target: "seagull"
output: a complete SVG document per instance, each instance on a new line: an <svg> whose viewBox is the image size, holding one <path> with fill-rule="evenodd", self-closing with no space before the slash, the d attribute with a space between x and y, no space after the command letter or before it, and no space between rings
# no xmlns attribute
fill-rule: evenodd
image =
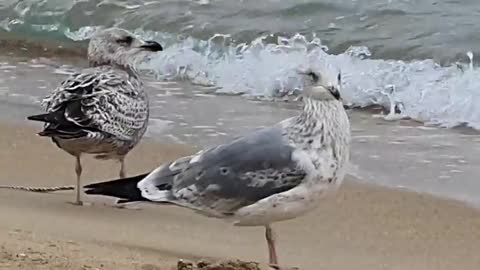
<svg viewBox="0 0 480 270"><path fill-rule="evenodd" d="M227 220L237 226L263 226L268 247L270 266L278 266L278 258L275 245L275 236L271 225L276 222L293 219L313 210L325 196L338 188L342 182L346 173L350 154L350 123L340 95L341 75L316 72L308 70L297 70L308 82L302 93L304 105L303 110L296 116L282 121L270 127L259 129L245 136L237 138L232 141L162 165L148 173L132 177L85 185L86 194L110 196L120 198L119 203L143 201L165 204L172 204L191 209L206 216Z"/></svg>
<svg viewBox="0 0 480 270"><path fill-rule="evenodd" d="M163 50L162 46L154 41L145 41L138 38L126 30L117 28L110 28L97 33L91 38L88 48L88 58L90 67L72 74L65 80L49 95L43 99L42 104L46 108L46 113L27 117L28 120L44 122L44 129L37 135L49 137L60 148L75 157L76 187L76 196L75 205L83 205L80 194L82 168L81 161L81 155L85 153L95 154L97 159L114 159L120 162L120 177L124 178L126 174L125 163L125 157L136 145L142 138L146 130L149 117L149 108L148 97L144 90L143 84L134 66L133 60L151 53Z"/></svg>

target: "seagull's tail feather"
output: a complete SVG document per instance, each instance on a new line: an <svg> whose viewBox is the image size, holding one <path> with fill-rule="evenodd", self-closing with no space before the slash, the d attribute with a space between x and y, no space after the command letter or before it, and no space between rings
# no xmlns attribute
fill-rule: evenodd
<svg viewBox="0 0 480 270"><path fill-rule="evenodd" d="M65 118L63 114L63 112L57 111L56 112L41 114L29 116L26 118L29 120L42 122L51 123L56 123L63 122L62 120Z"/></svg>
<svg viewBox="0 0 480 270"><path fill-rule="evenodd" d="M131 177L125 178L102 182L91 184L84 186L85 192L86 194L95 195L99 195L115 197L121 199L116 203L122 203L138 201L148 201L148 199L142 197L141 191L137 188L137 183L144 179L149 173L145 173L147 174L143 174Z"/></svg>

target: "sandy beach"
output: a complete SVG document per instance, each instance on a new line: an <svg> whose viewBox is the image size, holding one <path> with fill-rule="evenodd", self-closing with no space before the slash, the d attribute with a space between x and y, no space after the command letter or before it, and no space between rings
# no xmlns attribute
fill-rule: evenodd
<svg viewBox="0 0 480 270"><path fill-rule="evenodd" d="M84 207L72 205L75 195L73 191L38 193L9 189L4 187L54 187L75 185L74 158L58 148L48 139L35 135L41 128L40 123L25 120L26 116L42 112L40 101L70 74L90 65L86 58L89 40L97 31L110 26L125 28L140 39L157 42L155 53L133 64L140 73L149 99L149 128L141 142L126 158L128 176L149 172L163 163L275 123L298 114L301 104L293 99L305 88L305 76L297 72L306 68L317 71L324 83L323 67L342 75L339 90L351 124L351 153L347 179L337 194L325 199L314 212L294 220L273 225L278 237L277 248L282 270L357 270L480 270L480 228L480 129L478 39L474 26L480 12L480 1L338 1L316 0L294 1L149 1L127 0L96 1L56 0L32 1L10 0L0 4L0 200L0 270L260 270L256 268L178 268L178 260L197 261L206 259L214 262L236 260L260 262L265 270L268 257L263 228L234 227L224 221L205 217L176 206L141 203L124 208L114 207L114 198L83 195ZM83 163L83 185L118 178L120 164L110 161L99 161L85 156ZM139 43L116 37L109 39L120 46L138 51Z"/></svg>
<svg viewBox="0 0 480 270"><path fill-rule="evenodd" d="M93 202L91 206L79 207L68 204L73 198L73 192L42 194L20 191L0 190L0 269L172 269L178 259L233 258L266 262L267 255L262 228L236 228L222 221L203 217L188 210L176 207L139 204L140 210L112 208L112 199L87 196L86 201ZM276 225L279 241L279 255L283 265L299 267L303 270L332 269L465 269L478 269L480 265L478 254L480 247L480 212L461 203L410 192L360 184L350 177L335 197L324 201L318 210L304 217ZM70 185L74 183L73 159L53 145L49 140L35 135L38 128L15 123L3 123L0 127L0 184L39 186ZM195 150L183 145L165 145L146 139L128 157L128 171L130 175L148 170L161 163ZM88 159L84 164L85 183L112 178L118 174L118 164L106 161L98 162Z"/></svg>

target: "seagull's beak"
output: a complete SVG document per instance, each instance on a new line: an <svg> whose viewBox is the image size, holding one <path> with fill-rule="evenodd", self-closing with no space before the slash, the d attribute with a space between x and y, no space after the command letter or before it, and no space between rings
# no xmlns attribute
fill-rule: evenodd
<svg viewBox="0 0 480 270"><path fill-rule="evenodd" d="M139 47L153 52L162 51L163 51L163 49L162 45L155 41L146 41Z"/></svg>

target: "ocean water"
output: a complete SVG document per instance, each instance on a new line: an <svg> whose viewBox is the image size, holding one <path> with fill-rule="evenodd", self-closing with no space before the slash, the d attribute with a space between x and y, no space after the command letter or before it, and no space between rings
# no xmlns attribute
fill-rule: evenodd
<svg viewBox="0 0 480 270"><path fill-rule="evenodd" d="M152 123L148 135L200 146L212 145L257 127L270 124L295 114L300 104L291 101L290 96L294 90L302 90L302 80L294 73L297 68L310 67L315 69L325 67L342 72L343 82L341 91L353 122L354 143L351 173L367 181L442 195L480 205L480 185L476 179L479 153L480 103L480 71L476 64L480 41L476 21L480 12L480 2L472 0L455 1L411 0L298 0L230 1L220 0L172 1L150 0L5 0L0 2L0 65L0 110L17 119L40 109L38 105L40 98L52 89L69 71L85 65L85 61L74 58L83 54L89 37L99 29L114 26L126 28L145 38L154 39L164 45L165 50L138 66L148 72L148 90L152 99ZM51 59L41 58L49 50Z"/></svg>
<svg viewBox="0 0 480 270"><path fill-rule="evenodd" d="M480 11L480 4L476 1L391 0L339 1L318 0L300 1L287 0L239 1L201 0L197 1L83 0L9 0L0 2L0 35L13 34L17 37L40 43L55 40L70 44L83 44L94 31L102 27L120 26L131 30L142 36L156 39L166 45L166 50L148 65L161 79L175 80L184 79L199 85L216 87L218 93L238 93L250 96L279 97L302 84L292 71L299 66L330 66L344 73L343 95L348 104L355 107L381 105L389 112L396 107L402 117L407 117L430 124L451 127L465 125L478 129L480 125L479 93L476 79L480 74L474 63L479 41L475 21Z"/></svg>

